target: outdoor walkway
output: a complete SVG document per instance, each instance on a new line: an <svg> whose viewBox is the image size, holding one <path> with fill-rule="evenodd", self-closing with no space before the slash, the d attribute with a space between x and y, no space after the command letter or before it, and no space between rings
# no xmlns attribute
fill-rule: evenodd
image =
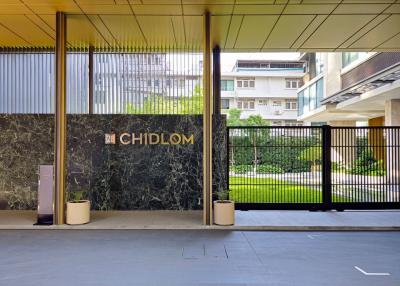
<svg viewBox="0 0 400 286"><path fill-rule="evenodd" d="M236 211L236 222L235 226L227 227L215 226L202 226L202 211L114 211L104 212L96 211L92 212L92 220L89 224L78 226L34 226L35 218L35 211L0 211L0 229L43 229L50 228L63 229L67 228L78 229L220 229L243 230L400 230L400 211L356 211L334 212L284 211Z"/></svg>
<svg viewBox="0 0 400 286"><path fill-rule="evenodd" d="M400 286L400 232L275 232L176 230L59 230L55 231L47 230L40 231L26 230L0 230L0 285L81 286L103 285L122 286L300 286Z"/></svg>

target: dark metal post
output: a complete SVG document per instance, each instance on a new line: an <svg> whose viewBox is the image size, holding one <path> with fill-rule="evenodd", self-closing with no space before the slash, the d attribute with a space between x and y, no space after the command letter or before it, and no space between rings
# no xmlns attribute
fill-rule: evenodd
<svg viewBox="0 0 400 286"><path fill-rule="evenodd" d="M213 50L213 97L214 101L213 106L213 114L220 114L221 112L221 86L220 88L221 82L221 77L220 56L220 50L219 46L215 46Z"/></svg>
<svg viewBox="0 0 400 286"><path fill-rule="evenodd" d="M327 125L323 125L322 128L322 192L323 210L332 210L332 193L331 170L331 126Z"/></svg>
<svg viewBox="0 0 400 286"><path fill-rule="evenodd" d="M89 79L89 92L88 96L89 96L88 100L89 110L89 114L93 114L93 103L94 89L93 80L94 82L93 63L93 58L94 48L95 47L91 46L89 48L89 73L88 71Z"/></svg>
<svg viewBox="0 0 400 286"><path fill-rule="evenodd" d="M64 224L65 191L66 156L66 127L67 123L66 112L66 15L61 12L57 12L56 15L56 65L55 88L56 92L55 97L55 189L54 204L55 224Z"/></svg>

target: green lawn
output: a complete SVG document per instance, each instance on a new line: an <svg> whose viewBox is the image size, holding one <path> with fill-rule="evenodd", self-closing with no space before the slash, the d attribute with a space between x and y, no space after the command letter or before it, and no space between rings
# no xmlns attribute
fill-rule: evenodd
<svg viewBox="0 0 400 286"><path fill-rule="evenodd" d="M259 178L237 177L229 177L229 198L239 203L322 203L322 188L319 186L315 186L315 188L303 186L299 186L286 181L272 179L270 178ZM333 200L340 201L338 197L334 196Z"/></svg>

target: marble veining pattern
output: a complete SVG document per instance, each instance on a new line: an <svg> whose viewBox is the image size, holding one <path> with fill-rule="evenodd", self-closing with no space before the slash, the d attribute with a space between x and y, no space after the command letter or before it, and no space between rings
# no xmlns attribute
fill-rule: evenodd
<svg viewBox="0 0 400 286"><path fill-rule="evenodd" d="M162 116L142 115L68 115L67 158L67 194L69 198L76 191L85 190L85 195L92 201L92 208L100 210L169 209L174 210L201 209L202 203L202 116L166 115ZM0 125L2 134L0 144L0 208L34 209L36 205L37 189L37 170L39 164L51 164L53 160L53 115L0 115ZM123 132L138 133L143 132L194 134L194 145L120 145L105 145L104 134L112 132L119 133ZM221 116L214 120L213 128L214 144L214 191L226 188L226 136L225 118ZM10 198L14 201L24 201L18 204L11 203ZM9 189L15 194L11 198ZM24 134L25 138L14 134ZM8 161L15 162L12 167Z"/></svg>

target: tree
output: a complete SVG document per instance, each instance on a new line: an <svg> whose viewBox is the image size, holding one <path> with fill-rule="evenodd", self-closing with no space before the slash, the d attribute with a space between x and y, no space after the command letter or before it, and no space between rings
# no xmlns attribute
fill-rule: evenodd
<svg viewBox="0 0 400 286"><path fill-rule="evenodd" d="M238 134L240 138L241 137L248 138L253 148L253 166L255 172L258 164L258 144L261 142L265 142L268 137L269 133L269 129L257 128L249 128L247 129L242 129L236 134L231 134L234 136ZM268 120L263 119L261 115L252 115L245 119L241 119L241 110L235 108L229 110L228 113L227 125L230 126L268 126L269 124ZM234 150L235 149L231 148L231 164L234 165Z"/></svg>
<svg viewBox="0 0 400 286"><path fill-rule="evenodd" d="M178 98L174 98L168 97L164 95L159 95L151 94L145 98L141 106L136 106L130 103L127 104L126 109L127 114L191 114L202 114L203 110L203 92L200 86L196 85L190 96L182 96Z"/></svg>
<svg viewBox="0 0 400 286"><path fill-rule="evenodd" d="M312 168L311 172L313 175L313 171L318 162L320 162L322 159L322 152L321 147L313 146L303 150L300 154L298 158L301 160L309 162L311 162Z"/></svg>
<svg viewBox="0 0 400 286"><path fill-rule="evenodd" d="M244 121L240 119L241 115L241 110L240 110L236 108L231 108L233 109L229 109L227 116L227 125L230 126L239 126L243 125Z"/></svg>
<svg viewBox="0 0 400 286"><path fill-rule="evenodd" d="M254 172L258 171L257 170L258 160L258 144L262 142L265 142L269 136L269 131L268 129L260 128L250 128L252 129L247 129L247 132L251 143L253 147L253 164ZM244 120L246 126L253 126L257 127L268 126L269 122L268 121L263 119L261 115L252 115L247 118L249 119Z"/></svg>

